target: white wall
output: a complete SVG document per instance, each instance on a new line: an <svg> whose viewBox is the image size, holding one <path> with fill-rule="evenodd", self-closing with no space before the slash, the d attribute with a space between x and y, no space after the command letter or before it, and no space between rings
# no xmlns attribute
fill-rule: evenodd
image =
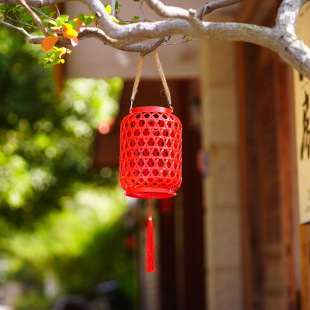
<svg viewBox="0 0 310 310"><path fill-rule="evenodd" d="M238 155L239 143L238 133L237 76L235 43L224 41L203 42L201 51L202 67L202 107L203 129L203 142L204 150L208 158L208 174L204 180L205 236L206 278L206 293L209 310L243 310L243 298L242 250L241 237L241 210L239 176L240 172Z"/></svg>

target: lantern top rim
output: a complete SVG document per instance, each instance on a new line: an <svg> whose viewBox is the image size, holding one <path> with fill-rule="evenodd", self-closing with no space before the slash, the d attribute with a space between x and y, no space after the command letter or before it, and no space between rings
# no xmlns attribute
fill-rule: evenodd
<svg viewBox="0 0 310 310"><path fill-rule="evenodd" d="M173 112L173 108L168 108L157 106L141 106L143 107L138 107L130 109L130 113L145 112L159 112L168 113L172 114Z"/></svg>

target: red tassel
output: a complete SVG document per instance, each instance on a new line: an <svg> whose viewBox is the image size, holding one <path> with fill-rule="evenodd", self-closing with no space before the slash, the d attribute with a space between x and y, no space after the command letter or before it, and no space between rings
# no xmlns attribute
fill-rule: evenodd
<svg viewBox="0 0 310 310"><path fill-rule="evenodd" d="M157 270L155 260L155 242L153 226L152 220L151 209L151 202L149 198L149 211L148 224L147 233L146 252L146 272L154 272Z"/></svg>

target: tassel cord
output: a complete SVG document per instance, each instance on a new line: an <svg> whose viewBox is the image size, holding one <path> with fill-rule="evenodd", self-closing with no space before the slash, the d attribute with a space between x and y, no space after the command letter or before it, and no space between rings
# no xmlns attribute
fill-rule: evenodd
<svg viewBox="0 0 310 310"><path fill-rule="evenodd" d="M149 211L148 222L147 233L146 252L146 271L147 273L154 272L157 270L155 260L155 242L153 226L152 220L151 209L151 202L149 198Z"/></svg>

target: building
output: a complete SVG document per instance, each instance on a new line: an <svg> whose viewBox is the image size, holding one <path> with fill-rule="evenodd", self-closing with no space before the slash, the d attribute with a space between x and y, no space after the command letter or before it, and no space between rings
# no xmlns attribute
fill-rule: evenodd
<svg viewBox="0 0 310 310"><path fill-rule="evenodd" d="M171 90L175 112L183 122L184 140L183 167L183 185L175 199L158 201L156 215L158 244L159 272L154 275L146 275L142 263L139 275L141 291L140 309L217 310L251 310L310 309L310 228L306 225L300 225L298 195L296 178L297 162L295 139L294 103L303 98L308 83L290 68L276 55L267 49L245 43L214 41L195 42L178 47L172 46L161 48L159 52ZM91 49L87 46L81 46L81 52L73 52L67 67L67 77L87 76L92 77L106 77L116 74L125 78L125 86L117 122L128 112L132 84L139 56L116 51L106 52L96 41ZM208 19L215 21L238 21L270 26L274 24L277 9L281 1L275 0L249 0L236 8L212 13ZM135 104L144 105L147 99L147 105L163 105L160 95L161 86L152 57L148 57ZM118 134L117 127L108 136L98 136L96 165L117 165ZM310 41L309 24L310 4L303 8L297 27L304 39ZM199 7L198 1L191 1L193 7ZM102 155L107 146L111 154ZM143 246L139 257L143 260ZM298 80L304 83L299 88Z"/></svg>

